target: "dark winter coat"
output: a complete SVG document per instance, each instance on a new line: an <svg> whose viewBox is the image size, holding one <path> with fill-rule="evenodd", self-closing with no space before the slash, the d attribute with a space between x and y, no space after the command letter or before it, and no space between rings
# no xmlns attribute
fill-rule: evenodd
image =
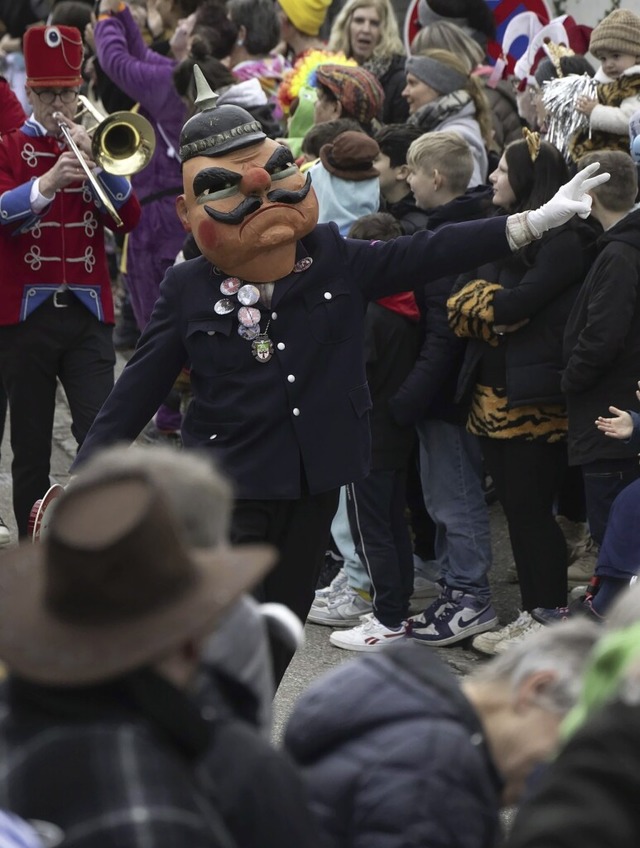
<svg viewBox="0 0 640 848"><path fill-rule="evenodd" d="M543 404L563 404L564 400L560 384L563 336L567 319L593 258L594 229L588 224L572 222L545 235L542 241L507 259L490 263L478 269L473 278L482 279L503 286L493 296L494 323L500 325L511 325L528 318L528 324L515 331L501 336L497 348L475 339L468 344L458 386L457 399L469 398L476 383L506 389L509 407Z"/></svg>
<svg viewBox="0 0 640 848"><path fill-rule="evenodd" d="M632 212L600 236L597 243L598 255L583 285L567 323L564 339L565 368L562 377L562 388L567 397L569 416L569 462L573 465L604 459L630 457L636 453L635 448L619 440L603 437L593 423L598 416L609 416L608 406L612 405L622 409L635 408L637 404L635 393L640 375L640 210Z"/></svg>
<svg viewBox="0 0 640 848"><path fill-rule="evenodd" d="M506 848L601 848L608 845L617 848L637 848L640 831L640 759L640 708L637 703L616 701L603 707L569 740L547 772L540 780L534 792L519 809Z"/></svg>
<svg viewBox="0 0 640 848"><path fill-rule="evenodd" d="M384 91L384 99L382 117L382 124L405 123L409 114L408 103L401 93L406 85L406 76L405 69L406 57L402 55L395 55L387 59L373 59L365 63L364 67L372 72L378 79Z"/></svg>
<svg viewBox="0 0 640 848"><path fill-rule="evenodd" d="M450 671L431 653L409 642L343 665L318 681L300 697L286 731L285 744L305 776L311 805L327 835L327 848L490 848L496 842L501 781L485 743L479 719Z"/></svg>
<svg viewBox="0 0 640 848"><path fill-rule="evenodd" d="M248 724L221 713L209 703L204 710L165 680L145 668L108 683L85 687L43 687L12 677L1 688L0 742L4 757L0 780L0 806L25 818L49 821L64 831L64 844L82 848L100 848L158 846L165 848L277 848L290 845L318 848L317 826L307 807L303 784L289 760L270 747Z"/></svg>
<svg viewBox="0 0 640 848"><path fill-rule="evenodd" d="M447 275L434 283L416 288L416 297L421 314L422 345L413 369L390 402L395 419L402 424L415 424L425 418L435 418L454 423L464 423L467 410L454 402L456 386L466 347L466 341L456 337L448 324L446 303L456 279L456 275ZM471 189L452 201L429 211L428 227L434 231L445 224L484 218L493 207L491 203L492 192L490 188L482 186Z"/></svg>
<svg viewBox="0 0 640 848"><path fill-rule="evenodd" d="M372 452L371 470L405 469L415 443L416 436L414 427L401 426L394 420L389 407L389 401L412 368L419 348L419 331L417 310L410 314L403 314L397 297L384 299L387 301L396 301L394 309L378 302L369 304L365 321L365 347L366 371L372 399L371 424Z"/></svg>
<svg viewBox="0 0 640 848"><path fill-rule="evenodd" d="M410 191L404 198L394 203L387 203L383 202L381 205L381 211L385 211L392 215L400 224L405 235L411 235L420 230L427 229L429 222L429 216L427 212L418 208Z"/></svg>
<svg viewBox="0 0 640 848"><path fill-rule="evenodd" d="M319 225L297 244L296 260L303 263L290 274L276 282L270 309L261 308L261 320L274 346L271 361L259 363L253 356L251 343L239 336L237 314L219 315L214 311L225 276L202 257L171 267L164 280L156 307L133 355L97 417L78 454L77 463L99 447L136 438L169 391L184 365L190 362L193 396L182 425L183 442L187 448L200 448L213 457L233 480L238 498L269 500L299 498L303 491L318 494L364 478L370 469L370 396L365 370L363 337L366 302L412 287L416 280L427 281L508 252L504 217L376 243L341 238L335 225Z"/></svg>

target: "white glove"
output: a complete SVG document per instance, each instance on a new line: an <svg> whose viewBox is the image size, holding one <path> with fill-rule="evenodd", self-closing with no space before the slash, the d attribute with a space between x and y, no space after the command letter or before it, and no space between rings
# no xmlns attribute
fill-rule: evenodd
<svg viewBox="0 0 640 848"><path fill-rule="evenodd" d="M527 221L535 237L539 238L544 232L567 222L576 214L583 218L587 218L591 212L592 198L587 192L610 179L610 173L604 173L593 176L600 167L600 163L592 163L579 172L567 183L563 185L549 201L537 209L527 212Z"/></svg>

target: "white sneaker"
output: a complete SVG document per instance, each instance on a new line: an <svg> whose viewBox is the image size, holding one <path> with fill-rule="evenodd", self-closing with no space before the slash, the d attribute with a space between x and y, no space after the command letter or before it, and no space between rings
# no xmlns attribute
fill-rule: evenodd
<svg viewBox="0 0 640 848"><path fill-rule="evenodd" d="M318 624L335 627L352 627L360 623L360 617L372 611L372 603L364 598L356 591L347 585L342 593L328 603L312 604L308 617L308 621Z"/></svg>
<svg viewBox="0 0 640 848"><path fill-rule="evenodd" d="M541 629L543 625L533 619L528 612L522 611L517 619L499 630L491 631L477 635L472 642L472 646L481 653L491 655L502 654L512 645L520 642L531 633Z"/></svg>
<svg viewBox="0 0 640 848"><path fill-rule="evenodd" d="M4 547L10 543L11 539L10 531L6 526L3 520L0 517L0 547Z"/></svg>
<svg viewBox="0 0 640 848"><path fill-rule="evenodd" d="M347 585L347 576L344 568L340 568L333 580L326 586L315 591L314 606L318 605L325 606L344 592Z"/></svg>
<svg viewBox="0 0 640 848"><path fill-rule="evenodd" d="M384 646L407 636L407 623L405 622L397 629L388 628L376 619L373 612L363 616L361 623L357 626L347 630L333 632L330 637L331 644L341 649L364 652L380 651Z"/></svg>

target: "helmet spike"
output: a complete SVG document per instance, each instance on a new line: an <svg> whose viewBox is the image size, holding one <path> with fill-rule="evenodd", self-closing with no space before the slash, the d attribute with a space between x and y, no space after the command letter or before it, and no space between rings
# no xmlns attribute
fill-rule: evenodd
<svg viewBox="0 0 640 848"><path fill-rule="evenodd" d="M194 102L199 111L203 111L216 108L219 97L210 87L204 75L199 66L196 63L193 68L194 77L196 85L197 95Z"/></svg>

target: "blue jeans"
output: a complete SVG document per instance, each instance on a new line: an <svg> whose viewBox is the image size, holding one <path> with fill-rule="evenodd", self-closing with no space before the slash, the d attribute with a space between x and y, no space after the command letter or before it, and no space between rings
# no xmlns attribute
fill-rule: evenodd
<svg viewBox="0 0 640 848"><path fill-rule="evenodd" d="M417 427L420 444L421 475L425 505L436 525L435 553L442 579L449 587L461 590L487 602L491 600L488 573L492 561L489 516L482 486L482 458L479 444L475 436L469 434L463 426L433 419L420 422Z"/></svg>
<svg viewBox="0 0 640 848"><path fill-rule="evenodd" d="M640 467L637 456L625 459L619 459L599 460L581 465L584 482L587 518L591 535L598 545L602 544L612 503L620 492L628 485L640 477Z"/></svg>

